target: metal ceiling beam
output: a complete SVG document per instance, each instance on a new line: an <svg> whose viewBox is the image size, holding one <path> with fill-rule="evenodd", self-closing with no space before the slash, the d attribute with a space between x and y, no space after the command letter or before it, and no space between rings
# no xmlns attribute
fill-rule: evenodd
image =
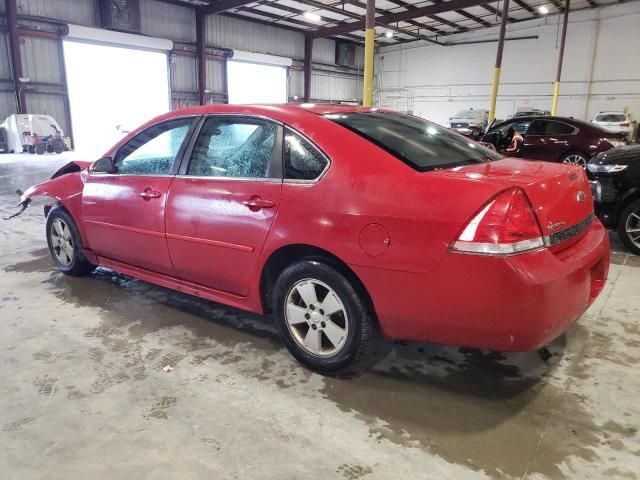
<svg viewBox="0 0 640 480"><path fill-rule="evenodd" d="M483 8L496 16L501 18L503 13L502 12L487 4L481 6ZM507 15L507 20L512 23L515 19L512 18Z"/></svg>
<svg viewBox="0 0 640 480"><path fill-rule="evenodd" d="M441 24L450 26L454 28L459 31L457 33L468 30L468 29L464 27L460 27L456 24L445 19L437 15L427 15L427 17ZM403 0L389 0L390 2L405 8L408 10L414 10L418 8L414 5ZM433 4L438 4L443 3L443 0L432 0Z"/></svg>
<svg viewBox="0 0 640 480"><path fill-rule="evenodd" d="M527 11L533 15L535 17L540 17L540 13L534 8L532 6L521 0L514 0L514 4L515 3L523 9Z"/></svg>
<svg viewBox="0 0 640 480"><path fill-rule="evenodd" d="M200 9L204 15L207 15L219 13L229 10L241 7L248 4L254 3L258 0L220 0L207 6L200 7Z"/></svg>
<svg viewBox="0 0 640 480"><path fill-rule="evenodd" d="M488 0L450 0L440 4L436 4L380 16L375 21L387 24L431 15L474 6L486 4ZM337 35L359 30L362 30L365 26L364 19L352 22L344 22L332 27L323 27L313 32L314 38Z"/></svg>
<svg viewBox="0 0 640 480"><path fill-rule="evenodd" d="M560 4L558 0L548 0L561 12L563 12L563 8L561 4Z"/></svg>
<svg viewBox="0 0 640 480"><path fill-rule="evenodd" d="M425 29L436 34L440 35L445 33L443 31L429 25L424 24L413 20L406 20L406 23L421 29ZM361 2L357 0L342 0L339 4L349 4L357 7L366 10L366 4ZM383 15L390 13L392 13L388 10L382 9L380 8L376 8L376 13ZM389 0L389 2L400 6L400 0L395 1ZM336 4L332 4L333 6L338 5Z"/></svg>
<svg viewBox="0 0 640 480"><path fill-rule="evenodd" d="M356 19L357 20L361 20L365 17L356 13L334 7L315 0L295 0L300 3L311 6L344 16ZM391 22L381 22L380 20L381 16L374 18L375 23L396 32L413 38L427 41L433 43L437 43L437 42L425 36L388 24Z"/></svg>

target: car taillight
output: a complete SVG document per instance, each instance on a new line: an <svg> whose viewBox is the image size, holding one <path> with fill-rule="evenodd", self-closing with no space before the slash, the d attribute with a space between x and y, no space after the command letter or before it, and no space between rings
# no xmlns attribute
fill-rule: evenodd
<svg viewBox="0 0 640 480"><path fill-rule="evenodd" d="M451 251L490 255L507 255L520 253L544 247L545 245L541 229L534 211L524 191L519 188L512 188L493 198L466 226L455 242L451 246Z"/></svg>
<svg viewBox="0 0 640 480"><path fill-rule="evenodd" d="M630 123L622 123L618 125L621 127L629 127L630 125Z"/></svg>

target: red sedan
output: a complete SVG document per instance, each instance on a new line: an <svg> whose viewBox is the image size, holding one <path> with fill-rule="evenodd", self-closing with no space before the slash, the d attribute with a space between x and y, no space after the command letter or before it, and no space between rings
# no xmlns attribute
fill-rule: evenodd
<svg viewBox="0 0 640 480"><path fill-rule="evenodd" d="M55 204L46 206L48 246L59 270L70 275L85 275L98 265L153 283L257 313L274 312L285 344L297 360L325 374L350 371L366 360L379 333L387 338L424 341L505 351L524 351L541 347L565 331L588 307L604 287L609 263L609 246L604 228L594 216L590 189L584 172L578 167L505 158L459 135L421 119L383 110L324 105L250 106L217 105L178 111L156 118L126 137L97 162L69 164L48 181L32 187L21 196L23 209L36 194L55 198Z"/></svg>

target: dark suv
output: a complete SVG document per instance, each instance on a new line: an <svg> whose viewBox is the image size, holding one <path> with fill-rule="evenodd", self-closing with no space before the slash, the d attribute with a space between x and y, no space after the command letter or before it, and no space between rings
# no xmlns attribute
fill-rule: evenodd
<svg viewBox="0 0 640 480"><path fill-rule="evenodd" d="M616 229L619 236L624 245L635 254L640 255L640 144L613 149L599 154L590 161L587 166L587 173L591 182L591 186L595 204L595 210L597 215L606 226Z"/></svg>
<svg viewBox="0 0 640 480"><path fill-rule="evenodd" d="M515 152L509 152L508 155L530 159L553 161L579 165L585 167L590 158L599 153L625 144L620 134L609 132L594 125L570 118L545 116L525 116L511 119L493 126L486 132L481 141L487 143L493 144L497 151L502 152L509 146L516 130L523 136L524 141Z"/></svg>

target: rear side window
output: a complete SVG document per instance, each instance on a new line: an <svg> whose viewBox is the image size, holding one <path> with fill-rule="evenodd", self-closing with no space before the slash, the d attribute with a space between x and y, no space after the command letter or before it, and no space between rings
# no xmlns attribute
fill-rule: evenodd
<svg viewBox="0 0 640 480"><path fill-rule="evenodd" d="M382 112L368 112L364 113L332 114L325 117L363 137L387 151L418 171L426 171L497 160L503 157L474 142L443 127L413 116Z"/></svg>
<svg viewBox="0 0 640 480"><path fill-rule="evenodd" d="M530 128L527 133L530 135L567 135L572 134L576 129L572 126L561 122L553 121L549 121L537 120L532 123Z"/></svg>
<svg viewBox="0 0 640 480"><path fill-rule="evenodd" d="M324 156L318 149L300 135L287 128L285 131L284 142L284 175L285 179L303 180L314 180L322 174L328 164L328 160Z"/></svg>

